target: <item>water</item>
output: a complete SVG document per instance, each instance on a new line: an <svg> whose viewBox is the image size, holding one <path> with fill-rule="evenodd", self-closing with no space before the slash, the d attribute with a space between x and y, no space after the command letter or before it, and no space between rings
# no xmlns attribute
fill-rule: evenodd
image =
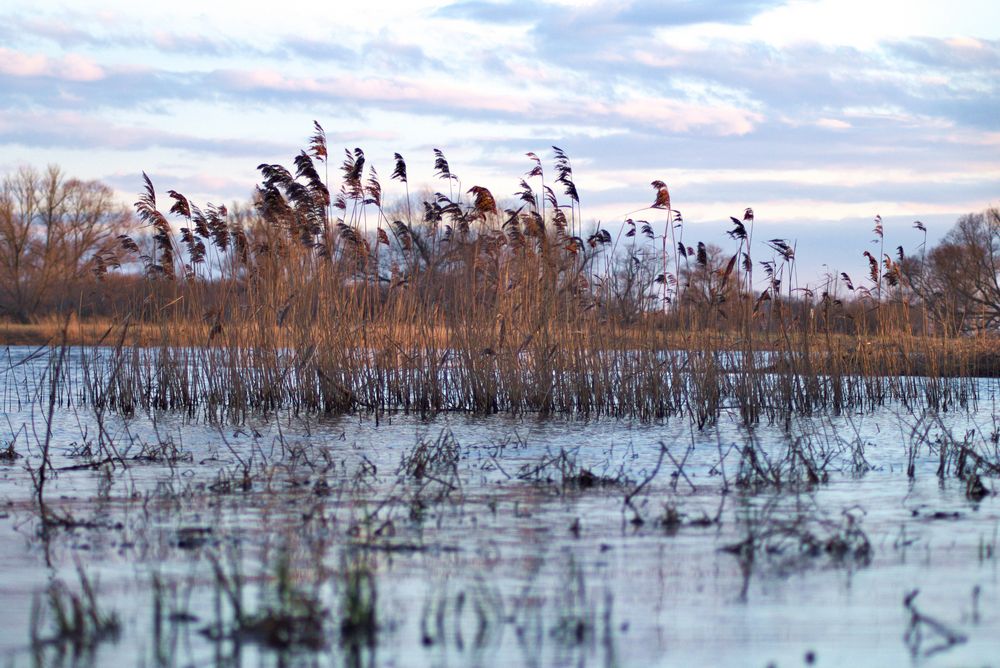
<svg viewBox="0 0 1000 668"><path fill-rule="evenodd" d="M55 474L43 490L48 514L66 520L44 531L29 467L37 472L49 411L44 357L16 366L31 351L11 348L4 384L4 436L23 457L0 464L0 665L240 665L503 666L800 665L990 665L1000 653L1000 599L996 553L1000 507L995 495L972 502L953 470L939 480L939 440L949 435L995 457L997 381L981 380L975 409L933 416L891 405L866 415L816 416L745 430L735 417L700 431L681 418L658 424L619 420L581 421L448 414L426 422L407 416L312 418L260 417L240 426L206 424L174 414L98 415L85 406L60 403L52 412L50 452ZM322 606L320 647L276 647L272 636L238 627L225 584L240 581L245 622L277 608L281 564L288 563L290 588ZM56 580L80 592L79 568L95 589L98 609L118 614L120 633L87 649L56 641L47 594ZM751 445L782 474L782 485L737 486L749 474L740 452ZM375 633L343 628L353 600L374 593ZM808 456L826 482L808 483L808 467L777 464L792 444ZM112 452L109 443L128 465L105 461ZM847 553L827 548L844 539ZM913 450L914 477L906 476ZM903 599L918 589L909 609Z"/></svg>

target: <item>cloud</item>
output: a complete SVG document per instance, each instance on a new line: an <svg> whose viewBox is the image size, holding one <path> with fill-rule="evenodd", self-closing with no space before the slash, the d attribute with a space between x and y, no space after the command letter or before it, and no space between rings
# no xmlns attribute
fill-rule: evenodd
<svg viewBox="0 0 1000 668"><path fill-rule="evenodd" d="M846 130L852 127L851 123L840 119L826 118L822 118L816 121L816 126L823 128L835 130Z"/></svg>
<svg viewBox="0 0 1000 668"><path fill-rule="evenodd" d="M759 113L734 106L724 105L702 104L668 98L644 96L628 98L613 105L596 102L583 107L584 114L603 117L610 121L623 121L634 127L646 127L676 133L686 133L702 130L721 136L749 134L764 117Z"/></svg>
<svg viewBox="0 0 1000 668"><path fill-rule="evenodd" d="M551 11L551 7L543 3L517 2L496 2L484 0L466 0L449 4L436 12L438 17L463 19L479 23L532 23L543 17L547 12Z"/></svg>
<svg viewBox="0 0 1000 668"><path fill-rule="evenodd" d="M71 13L66 18L31 16L19 12L15 14L8 14L1 17L3 26L0 31L5 38L4 42L8 44L18 44L29 43L37 45L39 41L49 41L64 47L94 46L106 42L81 26L81 15Z"/></svg>
<svg viewBox="0 0 1000 668"><path fill-rule="evenodd" d="M717 42L708 47L672 47L668 44L657 44L656 49L627 42L605 50L599 41L589 50L565 55L560 42L547 41L540 59L557 64L571 59L573 70L597 82L613 80L620 86L648 86L662 95L693 96L689 88L723 92L722 98L736 106L741 96L746 109L767 114L779 114L795 122L814 123L822 118L840 118L844 108L890 106L904 110L912 119L943 120L962 125L995 129L1000 115L990 113L1000 103L1000 78L991 57L968 59L953 54L954 48L939 41L922 41L923 46L932 45L944 54L932 68L919 59L929 57L924 50L915 55L895 45L863 51L856 48L801 44L779 48L761 43ZM978 50L989 51L993 46L984 42Z"/></svg>
<svg viewBox="0 0 1000 668"><path fill-rule="evenodd" d="M12 15L0 16L0 42L11 45L26 44L36 47L47 42L61 49L80 48L92 51L106 51L124 50L173 56L181 55L210 59L232 59L294 62L311 61L315 63L334 64L347 68L390 67L396 71L447 68L445 62L428 54L423 47L390 34L383 30L374 38L354 43L354 47L344 46L342 36L335 30L322 37L311 37L300 34L275 34L268 40L253 40L197 27L183 31L162 28L140 29L119 24L94 24L90 15L71 14L72 22L63 18Z"/></svg>
<svg viewBox="0 0 1000 668"><path fill-rule="evenodd" d="M269 53L273 56L288 60L299 58L304 58L315 61L324 62L332 61L352 64L356 62L356 52L329 39L312 39L298 37L281 39Z"/></svg>
<svg viewBox="0 0 1000 668"><path fill-rule="evenodd" d="M251 174L241 175L235 177L210 173L198 172L191 174L181 174L168 170L146 170L158 193L171 189L181 192L194 203L200 206L210 203L247 202L253 193L254 181ZM128 198L139 192L143 185L140 173L116 173L103 176L101 180L107 183ZM159 204L164 209L166 200Z"/></svg>
<svg viewBox="0 0 1000 668"><path fill-rule="evenodd" d="M207 137L140 126L115 123L100 117L89 116L69 111L56 112L10 112L0 115L0 144L16 144L39 148L60 148L77 150L94 149L122 151L143 151L151 149L175 149L195 153L254 160L264 155L279 154L294 155L300 148L293 144L271 141L257 137L250 138L230 137ZM397 135L387 131L363 130L327 132L327 138L330 143L345 141L356 142L393 140Z"/></svg>
<svg viewBox="0 0 1000 668"><path fill-rule="evenodd" d="M143 127L118 124L99 117L92 117L68 111L46 113L42 112L20 113L8 112L0 116L0 143L39 147L58 147L78 150L95 149L126 151L139 151L154 148L165 148L238 157L253 157L280 149L288 153L295 147L255 139L209 138Z"/></svg>
<svg viewBox="0 0 1000 668"><path fill-rule="evenodd" d="M598 26L607 28L628 26L646 29L665 26L679 26L703 23L744 23L765 10L784 4L784 0L733 0L721 1L685 0L637 0L615 3L602 2L582 8L573 8L550 2L500 2L481 0L465 0L447 5L436 13L440 17L464 19L480 23L555 23L563 27L574 27L579 30L589 31Z"/></svg>
<svg viewBox="0 0 1000 668"><path fill-rule="evenodd" d="M618 124L624 127L645 128L649 131L704 132L720 135L747 134L763 119L759 113L732 105L713 102L698 102L648 95L623 94L607 101L594 99L584 95L554 96L543 91L527 95L521 90L500 88L485 90L475 84L446 81L420 81L404 78L357 77L350 75L327 77L294 77L273 69L237 70L214 71L207 76L206 84L216 95L224 94L262 101L285 99L341 101L345 104L362 105L419 114L538 123L587 123Z"/></svg>
<svg viewBox="0 0 1000 668"><path fill-rule="evenodd" d="M970 38L960 38L944 39L924 37L915 37L904 40L895 40L887 43L885 47L887 52L909 63L938 70L962 70L970 68L977 69L995 69L1000 67L1000 40L986 40Z"/></svg>
<svg viewBox="0 0 1000 668"><path fill-rule="evenodd" d="M527 5L469 2L449 5L438 14L471 16L511 9L513 18L551 11L558 20L538 23L527 51L493 54L462 63L430 56L424 47L383 33L356 50L332 42L279 35L271 46L256 46L226 37L158 32L144 42L151 49L198 54L214 66L185 70L148 68L143 74L105 67L79 55L53 56L4 50L0 74L21 78L0 95L60 108L145 107L162 100L250 101L275 106L296 102L329 103L336 100L362 114L367 109L401 110L458 119L580 123L581 110L625 130L742 135L755 131L764 119L779 113L790 124L811 124L823 131L850 130L844 108L891 103L907 111L913 119L943 118L958 125L998 130L1000 117L990 112L1000 100L995 76L998 44L984 40L903 40L870 51L805 43L782 47L722 40L707 47L676 47L629 28L619 36L612 27L627 26L659 11L682 21L700 19L739 21L766 8L767 2L715 3L678 2L652 7L647 1L569 9L546 3ZM309 75L304 69L272 65L275 61L301 63L305 58L328 66ZM219 68L219 61L239 53L257 65ZM30 78L58 78L64 85L56 89ZM596 32L585 39L560 21ZM81 36L64 25L52 33ZM444 74L448 80L426 76L427 72ZM78 85L102 79L101 86Z"/></svg>
<svg viewBox="0 0 1000 668"><path fill-rule="evenodd" d="M743 24L762 12L780 5L785 4L785 0L728 0L715 2L698 0L639 0L625 4L616 11L611 12L611 21L641 26L679 26L703 23Z"/></svg>
<svg viewBox="0 0 1000 668"><path fill-rule="evenodd" d="M258 48L246 41L232 39L217 33L202 33L195 31L177 32L157 27L152 29L138 28L135 23L124 24L120 22L94 22L94 14L69 11L63 11L59 16L43 15L8 14L0 17L9 32L9 44L27 44L36 48L50 44L61 49L109 50L120 49L152 50L164 53L221 56L243 53L260 52Z"/></svg>
<svg viewBox="0 0 1000 668"><path fill-rule="evenodd" d="M225 94L238 98L266 101L290 100L335 101L349 105L376 104L392 109L404 109L420 113L422 108L427 107L434 113L440 113L442 109L450 109L457 114L466 111L479 112L484 111L514 114L524 106L512 96L474 90L459 83L443 82L427 82L404 78L376 77L362 77L346 74L322 77L306 76L292 76L275 69L260 68L256 69L227 69L214 71L205 76L205 82L216 95Z"/></svg>
<svg viewBox="0 0 1000 668"><path fill-rule="evenodd" d="M20 78L43 77L49 79L59 79L76 82L88 82L105 78L105 70L93 60L80 54L73 53L57 58L35 53L25 53L0 47L0 74Z"/></svg>

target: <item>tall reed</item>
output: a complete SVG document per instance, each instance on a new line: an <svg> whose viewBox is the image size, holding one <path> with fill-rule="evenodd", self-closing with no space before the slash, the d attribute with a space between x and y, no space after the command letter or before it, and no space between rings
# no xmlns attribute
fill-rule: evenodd
<svg viewBox="0 0 1000 668"><path fill-rule="evenodd" d="M264 164L252 209L200 208L173 190L166 215L149 178L135 208L152 231L150 250L123 236L121 250L143 262L148 290L122 310L147 330L145 342L113 352L94 347L86 357L87 401L122 411L168 407L217 419L241 420L253 412L286 409L297 412L401 411L429 415L444 411L496 412L628 417L650 420L685 415L702 427L730 410L748 424L824 409L872 408L888 401L947 406L974 401L974 345L955 346L953 336L931 337L908 301L897 265L874 263L871 288L856 288L846 274L816 291L795 284L795 243L778 238L767 242L773 256L757 263L752 256L753 210L732 221L733 255L707 244L684 245L682 220L663 181L654 181L655 199L644 211L665 221L625 220L625 243L602 227L580 235L579 197L566 154L555 148L557 179L567 203L545 182L541 160L533 153L528 179L537 180L539 194L522 178L517 207L502 208L490 190L476 185L464 191L442 151L435 150L435 173L448 187L423 198L421 218L414 217L405 162L398 153L392 177L407 191L401 205L387 205L379 177L360 149L344 152L341 189L332 197L326 182L328 150L319 124L307 150L294 157L294 169ZM764 268L764 283L754 285L753 265ZM853 299L837 296L843 285L856 293Z"/></svg>

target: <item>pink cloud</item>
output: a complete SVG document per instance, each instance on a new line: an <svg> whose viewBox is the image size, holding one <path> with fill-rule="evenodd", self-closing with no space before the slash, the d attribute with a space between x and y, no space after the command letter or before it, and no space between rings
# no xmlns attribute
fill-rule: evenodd
<svg viewBox="0 0 1000 668"><path fill-rule="evenodd" d="M345 100L391 103L396 102L425 103L476 111L494 111L513 113L526 109L524 100L514 95L490 94L472 88L439 83L416 82L399 79L377 78L361 78L349 75L322 78L289 76L272 69L255 69L251 70L221 70L216 73L223 83L236 90L264 90L293 93L313 93Z"/></svg>
<svg viewBox="0 0 1000 668"><path fill-rule="evenodd" d="M50 57L43 54L28 54L0 47L0 73L18 77L48 77L72 81L95 81L105 78L105 70L91 59L79 54L72 53L59 58Z"/></svg>
<svg viewBox="0 0 1000 668"><path fill-rule="evenodd" d="M96 81L104 78L105 72L97 63L90 59L78 54L68 54L62 58L60 65L55 69L63 78L74 81Z"/></svg>
<svg viewBox="0 0 1000 668"><path fill-rule="evenodd" d="M665 98L638 97L627 99L611 107L607 107L606 112L609 116L649 124L667 131L682 133L700 130L705 130L722 136L743 135L752 132L757 124L763 121L763 115L754 111L730 105L701 103Z"/></svg>
<svg viewBox="0 0 1000 668"><path fill-rule="evenodd" d="M765 117L756 111L724 103L705 103L667 98L633 96L616 102L602 102L589 97L579 98L556 97L543 91L503 90L495 92L471 85L386 78L361 78L350 75L322 78L289 76L271 69L217 71L216 76L233 90L315 94L349 101L391 105L402 103L425 105L430 108L478 112L490 112L523 116L528 120L550 122L585 119L611 123L640 123L673 132L707 131L724 136L749 134Z"/></svg>
<svg viewBox="0 0 1000 668"><path fill-rule="evenodd" d="M48 68L48 59L43 55L37 55L25 54L0 47L0 73L18 77L28 77L45 75Z"/></svg>
<svg viewBox="0 0 1000 668"><path fill-rule="evenodd" d="M844 130L853 127L850 123L840 119L826 118L822 118L816 121L816 125L823 128L835 130Z"/></svg>
<svg viewBox="0 0 1000 668"><path fill-rule="evenodd" d="M69 111L54 112L10 112L0 116L0 143L6 141L31 146L54 146L84 149L95 147L115 151L139 151L157 147L166 147L198 153L227 156L240 155L256 156L262 152L280 152L286 150L293 154L296 147L278 142L270 142L259 138L221 137L207 137L167 131L151 127L113 123L104 118L91 116ZM399 138L396 133L371 129L330 132L327 140L338 142L388 141Z"/></svg>

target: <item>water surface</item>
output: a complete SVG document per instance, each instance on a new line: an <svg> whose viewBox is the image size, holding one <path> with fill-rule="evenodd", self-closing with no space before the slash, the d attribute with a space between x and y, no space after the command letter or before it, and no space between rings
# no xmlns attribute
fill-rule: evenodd
<svg viewBox="0 0 1000 668"><path fill-rule="evenodd" d="M941 443L962 442L996 463L996 380L977 380L978 400L972 408L938 415L890 404L865 414L817 415L747 430L733 414L700 431L683 417L662 422L483 417L450 412L429 421L402 415L326 417L258 416L241 425L210 423L168 412L124 416L93 411L71 386L50 409L47 356L12 347L3 380L4 437L22 457L0 462L0 662L15 665L359 665L800 666L812 658L816 665L990 665L1000 653L1000 601L996 557L1000 508L995 495L972 500L952 461L939 478ZM321 603L323 641L320 647L276 647L258 634L239 633L220 577L242 582L243 612L252 617L275 605L282 564L288 564L291 586ZM121 632L88 648L39 641L55 637L48 597L54 581L79 592L80 570L95 589L99 609L119 615ZM748 478L744 452L751 446L775 466L793 447L809 459L777 484L738 485ZM343 623L360 577L363 592L374 592L376 632L345 632ZM44 490L47 512L62 523L44 529L34 484L47 432L53 473ZM995 477L980 468L986 487L998 487ZM842 539L848 551L827 548Z"/></svg>

